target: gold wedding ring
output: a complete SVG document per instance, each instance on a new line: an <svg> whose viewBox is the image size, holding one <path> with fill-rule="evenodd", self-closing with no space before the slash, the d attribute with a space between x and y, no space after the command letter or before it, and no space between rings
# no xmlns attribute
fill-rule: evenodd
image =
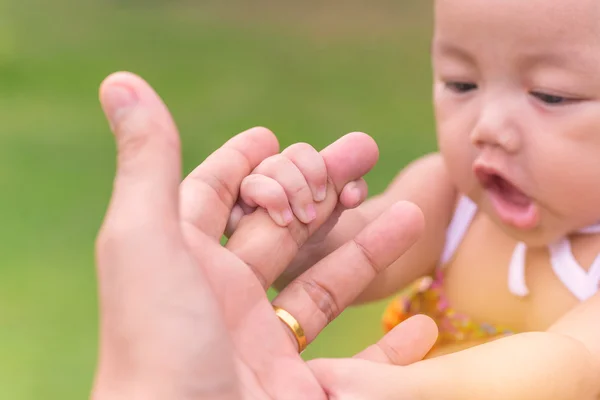
<svg viewBox="0 0 600 400"><path fill-rule="evenodd" d="M297 342L298 348L298 352L301 353L303 352L307 345L307 340L304 331L297 320L289 313L285 310L277 306L273 306L275 313L284 324L287 325L293 334Z"/></svg>

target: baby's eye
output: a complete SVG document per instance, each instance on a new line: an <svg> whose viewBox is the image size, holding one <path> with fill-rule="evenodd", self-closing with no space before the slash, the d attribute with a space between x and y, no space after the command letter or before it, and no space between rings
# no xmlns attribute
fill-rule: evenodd
<svg viewBox="0 0 600 400"><path fill-rule="evenodd" d="M561 105L569 103L575 100L561 96L554 95L538 92L532 92L531 95L532 95L541 101L547 104L552 105Z"/></svg>
<svg viewBox="0 0 600 400"><path fill-rule="evenodd" d="M465 93L476 89L477 85L472 83L462 82L446 82L446 87L452 91L459 93Z"/></svg>

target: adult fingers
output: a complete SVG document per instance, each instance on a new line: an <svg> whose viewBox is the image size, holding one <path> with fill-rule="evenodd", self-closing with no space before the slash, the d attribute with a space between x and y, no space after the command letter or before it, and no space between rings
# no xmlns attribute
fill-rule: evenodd
<svg viewBox="0 0 600 400"><path fill-rule="evenodd" d="M422 213L414 204L406 202L398 202L361 231L355 238L336 250L290 283L274 300L273 304L286 310L293 315L303 328L309 343L334 319L359 296L374 278L408 250L418 239L423 230L424 224Z"/></svg>
<svg viewBox="0 0 600 400"><path fill-rule="evenodd" d="M224 145L213 153L187 176L181 184L180 193L180 213L185 229L193 229L201 231L216 241L220 239L224 232L231 212L238 198L240 185L243 179L247 176L266 158L278 152L279 145L273 133L266 128L256 127L241 133L228 140Z"/></svg>
<svg viewBox="0 0 600 400"><path fill-rule="evenodd" d="M141 225L168 223L172 225L178 220L178 187L180 179L180 142L177 129L165 105L151 87L139 77L131 73L121 72L109 75L100 86L100 101L116 139L117 147L117 168L113 193L106 222L119 225L127 221Z"/></svg>
<svg viewBox="0 0 600 400"><path fill-rule="evenodd" d="M177 130L166 107L149 85L134 74L121 72L109 76L100 87L100 100L116 139L118 156L114 189L108 213L97 241L97 263L100 310L100 358L95 386L96 393L113 394L115 387L127 394L137 393L143 396L147 390L172 398L192 388L231 388L231 393L223 394L222 398L233 398L237 393L235 367L218 305L197 264L186 251L181 235L178 211L178 190L180 179L180 144ZM208 367L206 363L196 361L203 358L224 361ZM206 319L211 320L211 329L205 330ZM164 380L160 382L154 379L159 373ZM140 382L148 385L139 391ZM185 342L189 348L177 347ZM188 369L182 372L182 364Z"/></svg>
<svg viewBox="0 0 600 400"><path fill-rule="evenodd" d="M236 230L227 243L227 247L248 265L252 267L258 276L263 276L265 288L271 285L295 257L299 249L306 241L330 216L338 203L338 197L340 192L347 183L359 179L373 167L378 157L377 145L368 135L360 133L353 133L346 135L323 150L321 154L326 165L329 177L327 187L328 193L325 200L316 204L317 218L312 222L306 225L296 219L286 227L278 227L263 210L258 209L253 214L243 217ZM273 248L279 249L273 253Z"/></svg>

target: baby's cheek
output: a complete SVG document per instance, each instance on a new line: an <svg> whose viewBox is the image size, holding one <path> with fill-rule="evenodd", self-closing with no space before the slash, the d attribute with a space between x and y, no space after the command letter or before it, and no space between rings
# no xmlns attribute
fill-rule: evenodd
<svg viewBox="0 0 600 400"><path fill-rule="evenodd" d="M539 186L540 200L551 207L566 219L565 224L569 226L585 225L600 220L600 157L596 160L585 159L585 152L580 152L579 156L574 157L564 153L558 154L552 159L546 159L543 166L539 166L539 170L535 175L535 184Z"/></svg>
<svg viewBox="0 0 600 400"><path fill-rule="evenodd" d="M557 190L556 196L559 196L561 202L566 208L570 209L573 216L583 223L592 223L600 220L600 170L596 171L582 166L581 168L575 167L571 173L565 176L561 184L564 190Z"/></svg>
<svg viewBox="0 0 600 400"><path fill-rule="evenodd" d="M473 179L472 166L474 160L474 156L470 144L465 142L459 135L440 135L438 141L440 150L451 178L455 185L461 190L467 190L472 184Z"/></svg>

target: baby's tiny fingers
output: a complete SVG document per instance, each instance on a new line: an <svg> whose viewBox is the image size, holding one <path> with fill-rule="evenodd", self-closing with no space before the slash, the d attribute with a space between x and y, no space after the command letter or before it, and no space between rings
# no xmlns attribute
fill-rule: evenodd
<svg viewBox="0 0 600 400"><path fill-rule="evenodd" d="M304 176L313 194L314 201L319 202L323 201L326 197L327 185L327 169L324 159L316 149L307 143L296 143L285 149L282 154L292 161Z"/></svg>
<svg viewBox="0 0 600 400"><path fill-rule="evenodd" d="M266 209L273 220L280 226L286 226L293 221L294 216L290 207L286 193L282 186L275 180L266 176L257 174L253 174L246 177L242 182L240 189L240 199L247 205L251 207L260 207Z"/></svg>
<svg viewBox="0 0 600 400"><path fill-rule="evenodd" d="M429 317L424 315L415 315L396 326L376 343L368 347L353 357L376 362L403 366L411 364L422 360L432 348L436 341L438 336L438 331L436 323Z"/></svg>
<svg viewBox="0 0 600 400"><path fill-rule="evenodd" d="M362 177L345 185L340 194L339 199L340 203L346 208L351 209L356 207L363 203L367 197L368 193L368 187L366 182Z"/></svg>
<svg viewBox="0 0 600 400"><path fill-rule="evenodd" d="M295 216L304 224L308 224L316 219L316 208L313 199L313 195L303 174L291 160L282 154L278 154L265 160L254 170L254 174L260 174L271 178L278 182L285 191L287 198Z"/></svg>

